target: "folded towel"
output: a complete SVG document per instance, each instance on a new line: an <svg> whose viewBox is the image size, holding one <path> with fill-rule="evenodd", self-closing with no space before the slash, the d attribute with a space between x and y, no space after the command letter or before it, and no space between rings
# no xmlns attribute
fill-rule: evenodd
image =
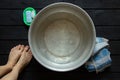
<svg viewBox="0 0 120 80"><path fill-rule="evenodd" d="M96 71L97 73L102 71L106 68L110 66L112 61L110 57L110 53L107 48L107 47L109 44L108 43L108 39L103 38L99 37L97 37L96 40L96 44L94 49L93 54L89 60L85 63L85 68L90 72Z"/></svg>

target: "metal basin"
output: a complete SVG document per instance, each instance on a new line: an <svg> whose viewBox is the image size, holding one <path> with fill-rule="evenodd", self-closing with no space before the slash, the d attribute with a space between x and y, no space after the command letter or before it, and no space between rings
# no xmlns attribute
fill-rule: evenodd
<svg viewBox="0 0 120 80"><path fill-rule="evenodd" d="M29 32L29 44L34 57L35 57L36 60L45 67L52 70L57 71L63 72L73 70L83 65L90 57L92 53L95 43L95 30L94 25L91 19L87 13L84 10L77 6L70 3L60 2L56 3L52 3L54 4L49 5L41 10L34 19L30 27Z"/></svg>

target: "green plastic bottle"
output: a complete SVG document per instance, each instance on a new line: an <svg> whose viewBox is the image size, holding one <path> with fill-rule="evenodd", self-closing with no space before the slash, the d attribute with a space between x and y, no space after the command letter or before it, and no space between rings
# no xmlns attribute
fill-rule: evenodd
<svg viewBox="0 0 120 80"><path fill-rule="evenodd" d="M24 9L23 14L23 19L24 23L28 26L30 26L30 24L31 24L33 19L36 15L36 10L35 9L31 7L28 7Z"/></svg>

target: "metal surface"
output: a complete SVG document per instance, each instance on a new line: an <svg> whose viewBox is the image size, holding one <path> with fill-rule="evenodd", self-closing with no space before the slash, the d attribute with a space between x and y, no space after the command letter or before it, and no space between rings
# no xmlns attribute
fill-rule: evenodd
<svg viewBox="0 0 120 80"><path fill-rule="evenodd" d="M72 4L63 2L58 2L60 3L56 3L49 5L40 11L37 15L33 21L32 25L30 26L29 33L29 44L32 51L33 55L38 62L47 68L56 71L60 71L64 72L65 71L69 71L77 68L84 64L90 57L92 53L95 43L95 32L94 25L91 19L87 13L84 10L77 6Z"/></svg>

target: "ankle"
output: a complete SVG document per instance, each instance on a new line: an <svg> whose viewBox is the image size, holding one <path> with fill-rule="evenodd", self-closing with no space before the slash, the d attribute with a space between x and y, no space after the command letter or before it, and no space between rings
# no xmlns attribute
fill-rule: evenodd
<svg viewBox="0 0 120 80"><path fill-rule="evenodd" d="M6 65L7 67L12 69L14 66L11 62L8 61Z"/></svg>
<svg viewBox="0 0 120 80"><path fill-rule="evenodd" d="M7 64L3 66L5 67L5 69L9 71L11 71L13 67L8 64Z"/></svg>

